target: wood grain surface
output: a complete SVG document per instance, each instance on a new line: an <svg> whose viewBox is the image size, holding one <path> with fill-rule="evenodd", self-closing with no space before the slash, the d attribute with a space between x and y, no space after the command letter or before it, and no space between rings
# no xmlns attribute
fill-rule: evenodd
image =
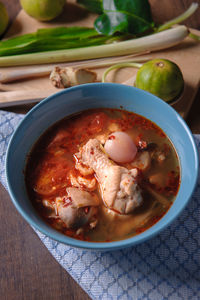
<svg viewBox="0 0 200 300"><path fill-rule="evenodd" d="M7 300L49 300L54 299L56 300L67 299L65 300L90 299L85 293L76 283L66 271L57 263L32 229L17 212L4 188L1 185L0 192L0 248L0 300Z"/></svg>
<svg viewBox="0 0 200 300"><path fill-rule="evenodd" d="M29 225L23 220L14 207L5 189L0 184L0 277L0 299L3 300L47 300L58 300L62 299L71 300L85 300L89 299L85 292L80 288L70 276L54 259ZM159 24L175 16L185 10L193 0L150 0L151 5L154 18ZM199 103L200 99L200 91L199 91L188 117L187 122L193 133L200 133L200 107ZM1 0L7 7L11 22L20 10L20 5L18 0ZM200 9L195 15L185 23L189 26L200 30ZM31 105L14 108L11 111L20 112L27 112L31 107Z"/></svg>

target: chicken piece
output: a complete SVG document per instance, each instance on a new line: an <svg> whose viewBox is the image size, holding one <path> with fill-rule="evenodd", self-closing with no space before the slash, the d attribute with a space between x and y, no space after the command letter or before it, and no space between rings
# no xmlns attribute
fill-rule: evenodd
<svg viewBox="0 0 200 300"><path fill-rule="evenodd" d="M71 180L71 185L74 187L87 189L89 191L94 191L96 189L96 185L97 183L95 177L90 179L84 177L79 175L80 176L74 176L71 172L69 175L70 182Z"/></svg>
<svg viewBox="0 0 200 300"><path fill-rule="evenodd" d="M71 187L66 189L67 193L67 196L60 198L62 197L57 197L56 200L57 212L62 221L66 224L67 227L73 229L77 229L87 224L94 223L97 219L96 220L96 215L98 210L97 206L99 205L99 200L97 196L85 191L75 188Z"/></svg>
<svg viewBox="0 0 200 300"><path fill-rule="evenodd" d="M132 167L137 168L143 171L143 172L148 170L150 168L151 164L151 157L148 151L141 151L143 152L138 152L134 160L131 164Z"/></svg>
<svg viewBox="0 0 200 300"><path fill-rule="evenodd" d="M83 176L85 176L93 174L95 172L90 168L89 168L81 163L82 162L76 162L75 167Z"/></svg>
<svg viewBox="0 0 200 300"><path fill-rule="evenodd" d="M109 134L100 134L96 136L96 139L99 140L102 145L104 145L106 141Z"/></svg>
<svg viewBox="0 0 200 300"><path fill-rule="evenodd" d="M96 73L90 70L82 68L79 69L70 67L62 68L61 68L57 66L53 70L50 75L50 81L51 79L53 85L58 88L64 88L81 84L89 83L94 82L96 81L97 75Z"/></svg>
<svg viewBox="0 0 200 300"><path fill-rule="evenodd" d="M75 153L77 154L74 154L75 162L76 160L75 164L75 168L84 176L90 175L94 173L94 170L90 168L82 163L81 157L79 153Z"/></svg>
<svg viewBox="0 0 200 300"><path fill-rule="evenodd" d="M51 201L47 199L43 199L42 201L43 209L43 213L44 213L46 217L51 218L56 218L56 207L55 203L54 203Z"/></svg>
<svg viewBox="0 0 200 300"><path fill-rule="evenodd" d="M66 187L66 191L68 195L69 198L70 196L75 206L79 208L79 207L94 206L98 206L100 203L99 199L93 192L93 194L83 190L77 188L71 187L67 188Z"/></svg>
<svg viewBox="0 0 200 300"><path fill-rule="evenodd" d="M84 145L80 151L83 163L93 169L96 174L100 187L103 200L106 206L115 211L122 214L127 214L132 213L135 208L139 206L142 202L142 198L140 189L136 181L138 173L137 169L133 169L129 170L123 167L114 164L107 156L104 152L101 143L96 139L91 139Z"/></svg>

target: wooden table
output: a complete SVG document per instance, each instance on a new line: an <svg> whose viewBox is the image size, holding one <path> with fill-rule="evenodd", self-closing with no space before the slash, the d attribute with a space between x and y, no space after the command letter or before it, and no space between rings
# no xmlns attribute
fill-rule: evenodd
<svg viewBox="0 0 200 300"><path fill-rule="evenodd" d="M0 300L19 300L23 299L32 300L47 300L74 299L79 300L90 299L87 295L75 282L71 277L54 259L29 225L23 220L14 207L5 189L0 184ZM154 18L157 22L162 23L167 20L176 16L186 9L193 0L150 0L152 7L152 11ZM199 91L186 121L191 129L193 133L200 133L200 91ZM10 18L11 23L21 8L18 0L0 0L6 5ZM200 30L200 8L196 14L185 23L189 26ZM26 112L31 107L21 107L17 108L9 108L10 111L21 112ZM200 3L200 0L195 1Z"/></svg>

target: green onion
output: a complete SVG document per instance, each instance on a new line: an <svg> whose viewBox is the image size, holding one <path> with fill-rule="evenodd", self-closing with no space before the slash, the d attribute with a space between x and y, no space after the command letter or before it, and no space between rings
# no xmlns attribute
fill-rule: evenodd
<svg viewBox="0 0 200 300"><path fill-rule="evenodd" d="M196 11L198 7L198 3L192 3L191 5L184 13L177 17L173 19L158 27L157 32L159 32L167 29L174 25L175 25L182 22L188 18Z"/></svg>
<svg viewBox="0 0 200 300"><path fill-rule="evenodd" d="M111 70L112 72L112 70L126 67L137 68L141 68L142 66L143 65L138 63L132 62L128 63L122 63L116 64L108 68L103 74L102 78L102 82L105 82L106 77Z"/></svg>
<svg viewBox="0 0 200 300"><path fill-rule="evenodd" d="M27 54L0 57L0 67L10 66L25 65L35 64L56 63L74 61L81 60L104 57L108 57L124 55L139 53L144 52L149 52L163 49L171 47L181 42L187 37L189 33L186 26L182 25L177 27L170 29L157 33L143 37L138 38L125 41L117 42L110 44L71 49L63 50L49 51Z"/></svg>

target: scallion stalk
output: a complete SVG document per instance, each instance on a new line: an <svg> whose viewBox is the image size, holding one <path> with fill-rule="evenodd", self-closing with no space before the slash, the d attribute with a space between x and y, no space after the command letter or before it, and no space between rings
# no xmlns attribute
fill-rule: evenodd
<svg viewBox="0 0 200 300"><path fill-rule="evenodd" d="M182 14L175 18L169 21L158 27L157 32L160 32L165 30L168 29L174 25L175 25L184 21L192 15L197 9L199 5L197 4L199 3L192 3L190 7Z"/></svg>
<svg viewBox="0 0 200 300"><path fill-rule="evenodd" d="M115 70L113 69L118 69L126 67L138 68L142 67L142 64L134 62L130 62L128 63L122 63L116 64L108 68L103 74L102 78L102 82L105 82L106 78L106 77L110 71Z"/></svg>
<svg viewBox="0 0 200 300"><path fill-rule="evenodd" d="M180 43L182 41L187 37L189 33L186 26L183 25L173 28L157 33L143 37L138 38L120 42L117 42L110 44L72 49L62 50L50 51L28 54L17 55L0 57L0 66L3 67L10 66L52 63L56 63L74 61L97 58L105 57L109 57L132 54L144 52L146 51L149 52L163 49L168 48Z"/></svg>

